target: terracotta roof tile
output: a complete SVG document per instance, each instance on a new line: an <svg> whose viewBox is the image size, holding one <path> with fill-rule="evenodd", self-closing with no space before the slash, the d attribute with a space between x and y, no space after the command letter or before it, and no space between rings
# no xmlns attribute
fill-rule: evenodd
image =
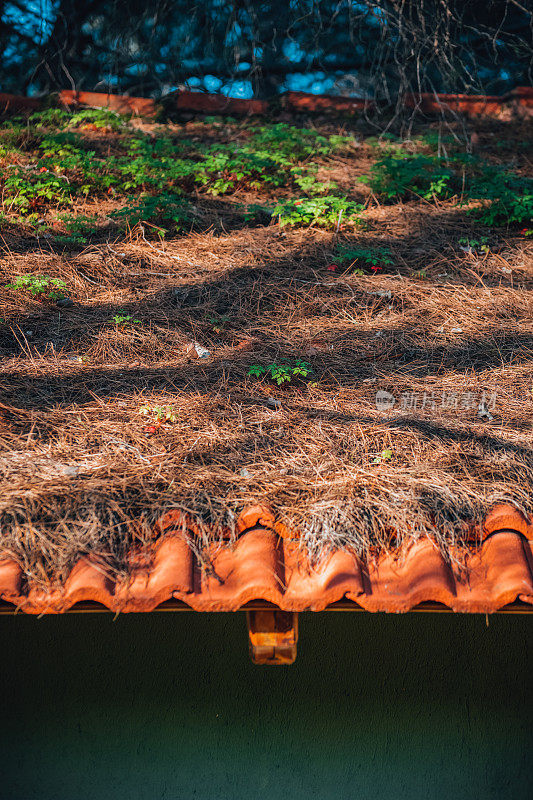
<svg viewBox="0 0 533 800"><path fill-rule="evenodd" d="M348 552L338 551L327 555L316 568L309 564L296 541L281 537L274 529L263 526L265 521L274 524L266 509L259 507L248 511L240 525L243 532L235 545L225 544L213 545L207 567L202 567L187 541L187 534L182 531L183 520L174 512L166 517L149 562L131 557L131 576L112 579L97 563L83 557L74 567L64 585L45 590L37 586L26 586L21 568L11 559L0 560L0 599L31 614L62 613L79 603L96 602L115 612L151 611L167 601L178 600L198 611L236 611L252 601L266 601L284 611L320 610L345 599L368 611L405 612L421 604L438 603L456 612L493 612L518 601L533 607L533 526L511 506L498 506L485 520L483 545L463 558L446 562L433 542L427 539L417 542L401 555L387 554L365 564Z"/></svg>

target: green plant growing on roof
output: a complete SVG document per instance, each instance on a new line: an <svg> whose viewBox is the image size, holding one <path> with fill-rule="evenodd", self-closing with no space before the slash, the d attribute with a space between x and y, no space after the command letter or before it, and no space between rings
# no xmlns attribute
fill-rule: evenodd
<svg viewBox="0 0 533 800"><path fill-rule="evenodd" d="M45 275L24 275L19 277L12 283L7 285L6 288L14 290L23 290L27 291L33 296L39 299L59 300L65 297L66 283L62 280Z"/></svg>

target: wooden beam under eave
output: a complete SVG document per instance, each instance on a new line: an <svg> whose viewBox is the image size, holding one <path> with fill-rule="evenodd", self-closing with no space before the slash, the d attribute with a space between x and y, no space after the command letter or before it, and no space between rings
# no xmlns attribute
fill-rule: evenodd
<svg viewBox="0 0 533 800"><path fill-rule="evenodd" d="M281 665L294 663L297 652L298 628L298 613L275 610L251 610L246 613L248 630L250 657L253 663L264 665Z"/></svg>

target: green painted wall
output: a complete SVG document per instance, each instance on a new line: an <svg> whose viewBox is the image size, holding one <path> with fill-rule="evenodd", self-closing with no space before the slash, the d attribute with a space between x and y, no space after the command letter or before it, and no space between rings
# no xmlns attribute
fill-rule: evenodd
<svg viewBox="0 0 533 800"><path fill-rule="evenodd" d="M96 614L36 619L21 616L0 618L2 653L0 676L2 688L0 788L1 800L101 800L179 800L279 798L286 800L434 800L532 799L533 795L533 618L518 615L486 618L445 615L378 615L331 613L301 615L299 656L293 667L255 667L248 662L244 615L204 615L191 613L112 616Z"/></svg>

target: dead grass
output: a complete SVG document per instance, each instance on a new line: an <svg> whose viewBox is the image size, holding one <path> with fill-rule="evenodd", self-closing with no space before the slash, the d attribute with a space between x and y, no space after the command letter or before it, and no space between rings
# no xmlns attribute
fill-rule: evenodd
<svg viewBox="0 0 533 800"><path fill-rule="evenodd" d="M146 240L139 228L125 237L94 243L79 251L56 252L50 241L6 233L0 266L0 286L25 273L50 274L65 281L74 305L65 309L2 289L0 340L0 509L4 552L16 559L33 580L63 579L80 556L90 554L112 571L128 572L128 553L153 541L155 521L169 508L182 508L204 525L205 536L233 535L236 516L246 505L264 501L295 532L314 559L328 548L349 547L365 557L423 536L431 536L446 555L454 544L465 544L493 502L508 500L530 515L533 511L532 383L533 367L533 243L503 230L495 233L488 254L465 253L458 245L460 237L479 235L464 209L451 203L372 206L366 213L366 229L336 233L315 229L282 232L277 225L253 228L233 227L222 202L208 201L201 209L206 229L162 243ZM385 274L358 276L347 270L328 271L339 240L390 248L395 265ZM282 388L248 376L250 366L293 362L296 358L312 363L311 378ZM141 406L171 407L177 419L150 431L151 419L138 413ZM376 392L390 392L397 402L388 411L376 408ZM187 346L196 340L211 352L207 359L193 359ZM111 321L116 314L130 315L141 322L122 329ZM478 414L483 396L491 416Z"/></svg>

